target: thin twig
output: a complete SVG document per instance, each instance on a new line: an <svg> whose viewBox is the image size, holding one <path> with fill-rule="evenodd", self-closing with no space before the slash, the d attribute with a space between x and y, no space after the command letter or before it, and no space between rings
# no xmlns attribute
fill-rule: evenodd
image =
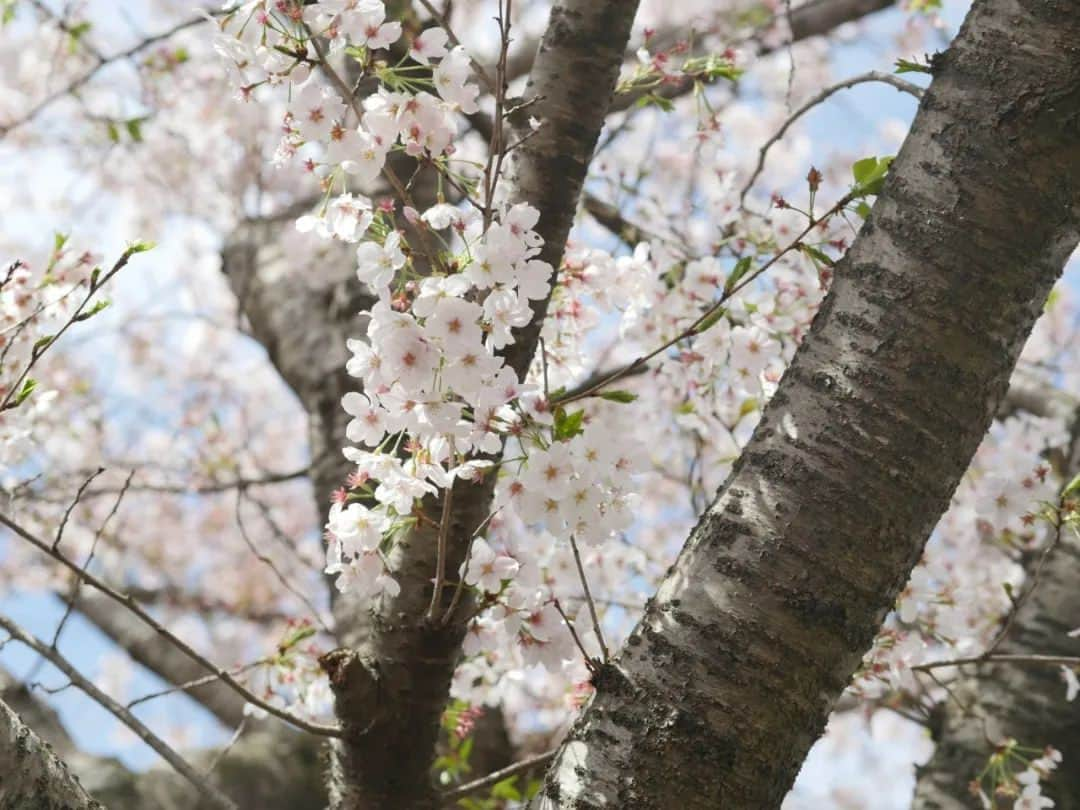
<svg viewBox="0 0 1080 810"><path fill-rule="evenodd" d="M244 717L237 726L231 738L221 750L217 752L207 768L206 775L209 778L220 763L231 750L245 730L248 722L249 717Z"/></svg>
<svg viewBox="0 0 1080 810"><path fill-rule="evenodd" d="M595 675L598 671L598 667L596 661L589 655L580 638L572 622L564 611L558 599L554 599L553 604L555 608L560 615L567 627L575 644L583 656L585 665L591 674Z"/></svg>
<svg viewBox="0 0 1080 810"><path fill-rule="evenodd" d="M648 362L680 341L698 335L703 326L715 315L720 312L726 303L739 292L759 277L788 253L798 248L809 233L844 208L852 201L853 197L850 193L845 195L821 217L812 219L794 240L774 255L760 267L745 276L736 284L729 289L725 289L720 298L706 309L693 323L680 333L648 353L640 356L628 364L614 371L583 390L557 398L551 405L562 405L594 395L611 383L626 376L644 371Z"/></svg>
<svg viewBox="0 0 1080 810"><path fill-rule="evenodd" d="M475 540L487 525L502 508L501 506L491 512L479 525L470 537L460 575L450 604L441 622L444 626L449 623L459 603L463 593L465 584L465 573L468 568Z"/></svg>
<svg viewBox="0 0 1080 810"><path fill-rule="evenodd" d="M768 139L759 151L757 164L749 179L740 192L740 204L744 201L749 191L763 170L767 154L770 148L781 139L789 128L803 115L811 109L841 90L850 88L863 83L876 82L887 84L902 92L909 93L918 99L923 95L923 89L912 83L893 75L875 71L870 71L830 86L821 91L789 115L777 132Z"/></svg>
<svg viewBox="0 0 1080 810"><path fill-rule="evenodd" d="M991 655L982 655L931 662L910 667L913 671L926 672L942 668L991 663L1003 663L1040 666L1045 665L1074 666L1080 666L1080 656L1064 656L1029 654L995 654Z"/></svg>
<svg viewBox="0 0 1080 810"><path fill-rule="evenodd" d="M99 467L86 479L82 483L78 488L74 498L67 506L61 518L52 546L54 550L58 549L62 541L63 535L71 515L75 508L81 501L84 493L95 478L105 472L105 467Z"/></svg>
<svg viewBox="0 0 1080 810"><path fill-rule="evenodd" d="M180 692L185 692L212 683L219 677L213 673L208 675L154 692L145 694L129 702L126 707L130 709L142 703ZM229 670L234 675L240 675L257 667L270 664L271 660L265 658Z"/></svg>
<svg viewBox="0 0 1080 810"><path fill-rule="evenodd" d="M544 766L552 760L557 753L556 749L523 760L491 773L486 776L444 792L441 797L444 802L449 803L465 797L492 785L531 769Z"/></svg>
<svg viewBox="0 0 1080 810"><path fill-rule="evenodd" d="M1029 655L1024 654L1010 655L995 654L997 650L1010 634L1017 620L1020 610L1039 586L1043 569L1049 557L1060 542L1065 523L1062 513L1065 507L1065 497L1062 495L1055 510L1054 533L1042 552L1031 579L1031 583L1015 601L1000 632L993 639L984 652L976 656L938 661L911 667L915 671L929 672L934 669L967 664L978 664L990 662L1010 663L1080 665L1080 657L1063 656Z"/></svg>
<svg viewBox="0 0 1080 810"><path fill-rule="evenodd" d="M445 581L445 567L449 530L452 514L452 503L454 480L446 487L439 525L437 544L437 555L436 570L431 601L426 618L429 622L434 620L436 610L440 602Z"/></svg>
<svg viewBox="0 0 1080 810"><path fill-rule="evenodd" d="M257 560L267 566L282 586L305 605L314 618L327 633L332 633L329 626L314 603L300 590L291 584L272 559L259 551L248 533L242 514L242 506L245 493L243 489L238 489L235 505L235 515L238 528L243 541Z"/></svg>
<svg viewBox="0 0 1080 810"><path fill-rule="evenodd" d="M63 87L42 99L19 118L6 124L0 124L0 138L29 122L43 110L59 99L74 93L85 85L103 68L110 63L133 57L152 45L167 39L188 28L207 22L207 13L212 14L220 12L209 11L179 23L161 33L149 36L125 51L109 56L97 56L98 61L92 68Z"/></svg>
<svg viewBox="0 0 1080 810"><path fill-rule="evenodd" d="M591 594L575 537L571 533L570 543L584 593L585 598L593 623L596 635L602 653L604 664L608 663L610 659L609 652L604 640L595 604Z"/></svg>
<svg viewBox="0 0 1080 810"><path fill-rule="evenodd" d="M1018 617L1019 611L1030 598L1039 585L1044 567L1051 553L1056 549L1060 542L1064 525L1064 519L1061 512L1064 507L1064 499L1061 499L1054 514L1054 532L1039 558L1032 576L1030 584L1013 603L1013 608L1009 613L1001 630L987 648L983 655L989 657L997 650L1010 633Z"/></svg>
<svg viewBox="0 0 1080 810"><path fill-rule="evenodd" d="M111 509L95 532L86 560L82 567L84 571L88 569L94 558L98 542L103 534L106 527L117 512L126 492L135 474L135 470L131 470ZM77 602L82 581L82 576L77 576L69 594L65 611L55 631L51 645L55 649L65 626Z"/></svg>
<svg viewBox="0 0 1080 810"><path fill-rule="evenodd" d="M448 40L454 48L462 45L461 41L454 33L445 17L427 0L419 0L420 4L426 9L436 23L447 35ZM469 54L469 59L474 71L480 78L491 93L496 95L496 86L488 75L484 67Z"/></svg>
<svg viewBox="0 0 1080 810"><path fill-rule="evenodd" d="M128 710L98 688L86 678L60 653L28 633L7 617L0 616L0 626L13 638L24 644L49 661L66 675L73 684L112 714L154 750L216 807L232 810L237 810L237 806L217 788L211 784L182 757Z"/></svg>
<svg viewBox="0 0 1080 810"><path fill-rule="evenodd" d="M261 699L230 675L228 671L218 666L197 652L189 645L166 628L136 602L132 595L119 592L95 576L84 570L61 553L1 513L0 524L6 527L17 535L83 578L85 582L128 609L138 618L167 640L188 657L214 674L248 702L301 729L317 735L341 738L345 733L341 728L310 722Z"/></svg>

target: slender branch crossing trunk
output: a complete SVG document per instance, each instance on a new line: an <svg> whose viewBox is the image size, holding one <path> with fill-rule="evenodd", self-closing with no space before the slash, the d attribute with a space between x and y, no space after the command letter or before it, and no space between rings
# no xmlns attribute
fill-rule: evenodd
<svg viewBox="0 0 1080 810"><path fill-rule="evenodd" d="M934 79L871 216L837 270L835 284L730 477L693 532L618 659L598 677L596 696L563 745L532 808L664 808L750 810L777 807L907 576L1004 396L1017 355L1077 239L1076 206L1080 184L1080 22L1075 3L1059 0L977 0L952 48L934 61Z"/></svg>

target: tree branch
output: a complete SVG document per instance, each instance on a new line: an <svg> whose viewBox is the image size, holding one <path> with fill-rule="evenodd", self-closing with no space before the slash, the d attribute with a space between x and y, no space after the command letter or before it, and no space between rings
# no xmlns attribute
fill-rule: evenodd
<svg viewBox="0 0 1080 810"><path fill-rule="evenodd" d="M5 616L0 616L0 626L12 637L30 648L48 660L68 677L75 686L121 721L183 776L214 806L226 810L238 810L237 806L216 787L194 769L188 762L156 735L128 710L99 689L74 668L58 651L35 638Z"/></svg>
<svg viewBox="0 0 1080 810"><path fill-rule="evenodd" d="M913 96L917 99L921 99L923 92L922 88L896 76L876 71L871 71L834 84L816 94L789 115L777 132L772 135L760 148L756 166L740 193L740 203L742 203L763 169L768 152L772 146L780 140L791 126L803 115L841 90L846 89L865 83L873 82L884 83Z"/></svg>

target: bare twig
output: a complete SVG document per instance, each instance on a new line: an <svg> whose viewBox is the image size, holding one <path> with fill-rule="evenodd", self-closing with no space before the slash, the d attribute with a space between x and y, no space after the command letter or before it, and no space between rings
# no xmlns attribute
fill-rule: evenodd
<svg viewBox="0 0 1080 810"><path fill-rule="evenodd" d="M575 537L571 533L570 543L586 601L592 620L596 635L603 657L604 664L608 663L610 659L609 652L604 640L595 604L590 591Z"/></svg>
<svg viewBox="0 0 1080 810"><path fill-rule="evenodd" d="M195 770L186 760L154 733L128 710L98 688L86 678L60 653L28 633L5 616L0 616L0 626L11 636L47 659L67 676L74 685L107 710L134 732L142 740L154 750L216 807L226 810L237 810L237 806L217 788Z"/></svg>
<svg viewBox="0 0 1080 810"><path fill-rule="evenodd" d="M427 615L427 621L433 621L440 602L445 581L445 565L450 524L452 516L452 505L454 480L446 487L438 530L436 570L431 600Z"/></svg>
<svg viewBox="0 0 1080 810"><path fill-rule="evenodd" d="M598 671L598 664L589 654L579 636L573 623L569 618L563 609L558 599L553 599L553 605L562 618L568 629L575 644L583 656L584 662L587 668L591 674L596 675Z"/></svg>
<svg viewBox="0 0 1080 810"><path fill-rule="evenodd" d="M1071 666L1080 666L1080 656L1062 656L1031 654L999 654L987 655L981 655L931 662L913 666L911 670L928 673L934 670L949 667L957 667L965 665L977 665L991 663L1004 663L1041 666L1046 665Z"/></svg>
<svg viewBox="0 0 1080 810"><path fill-rule="evenodd" d="M203 677L196 679L161 690L145 694L129 702L126 707L130 709L140 704L172 694L188 691L211 683L218 679L217 674L209 674ZM270 659L264 658L230 670L232 675L241 675L259 666L267 665L271 663Z"/></svg>
<svg viewBox="0 0 1080 810"><path fill-rule="evenodd" d="M447 791L442 794L442 800L447 804L470 795L511 777L535 768L543 767L552 760L557 752L553 750L523 760L491 773L486 776Z"/></svg>
<svg viewBox="0 0 1080 810"><path fill-rule="evenodd" d="M239 682L226 670L218 666L197 652L189 645L166 628L136 602L130 594L121 593L85 570L43 541L1 513L0 523L21 538L83 578L85 582L126 608L188 657L212 673L247 701L273 715L301 729L320 736L341 737L345 733L338 727L310 722L261 699Z"/></svg>
<svg viewBox="0 0 1080 810"><path fill-rule="evenodd" d="M86 560L82 567L84 571L88 569L93 560L98 543L105 529L117 512L126 492L135 474L133 469L127 477L111 509L95 532ZM79 592L82 582L82 576L77 576L71 588L64 613L55 631L51 645L55 649L66 623L78 600ZM55 543L59 544L59 537Z"/></svg>
<svg viewBox="0 0 1080 810"><path fill-rule="evenodd" d="M243 489L238 489L235 506L235 515L238 528L244 542L252 553L258 560L269 568L279 582L287 591L300 600L327 634L332 632L316 606L303 592L291 584L272 559L259 551L249 534L243 518L242 507L245 494Z"/></svg>
<svg viewBox="0 0 1080 810"><path fill-rule="evenodd" d="M834 84L822 90L790 114L778 131L769 138L760 149L757 164L750 177L740 192L740 203L742 203L753 185L762 172L769 149L782 138L789 128L803 115L841 90L846 89L865 83L875 82L887 84L918 99L923 95L923 89L894 75L875 71L871 71Z"/></svg>
<svg viewBox="0 0 1080 810"><path fill-rule="evenodd" d="M71 515L74 510L81 501L86 490L96 477L105 472L105 468L99 467L86 479L82 483L77 490L75 496L66 508L62 516L52 544L53 550L58 549L62 541L63 535Z"/></svg>

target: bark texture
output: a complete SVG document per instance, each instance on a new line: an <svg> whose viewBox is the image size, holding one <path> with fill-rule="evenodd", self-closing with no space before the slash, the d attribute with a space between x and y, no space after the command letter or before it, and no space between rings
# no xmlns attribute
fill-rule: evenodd
<svg viewBox="0 0 1080 810"><path fill-rule="evenodd" d="M0 702L0 806L6 810L104 810L103 806L89 795L63 761L59 759L50 746L42 740L4 703Z"/></svg>
<svg viewBox="0 0 1080 810"><path fill-rule="evenodd" d="M1064 0L977 0L950 51L934 60L934 78L873 212L837 271L834 285L732 474L698 524L620 656L597 677L597 695L560 750L534 808L665 808L753 810L779 806L811 744L896 597L998 407L1020 349L1077 238L1076 206L1080 182L1080 15Z"/></svg>
<svg viewBox="0 0 1080 810"><path fill-rule="evenodd" d="M539 258L558 271L592 155L609 109L638 4L637 0L566 0L555 3L524 93L525 100L538 99L533 114L543 123L538 131L515 150L510 202L528 202L541 213L536 230L546 241ZM507 361L523 379L535 353L548 302L538 302L535 316L528 325L514 332L515 343L506 348Z"/></svg>

